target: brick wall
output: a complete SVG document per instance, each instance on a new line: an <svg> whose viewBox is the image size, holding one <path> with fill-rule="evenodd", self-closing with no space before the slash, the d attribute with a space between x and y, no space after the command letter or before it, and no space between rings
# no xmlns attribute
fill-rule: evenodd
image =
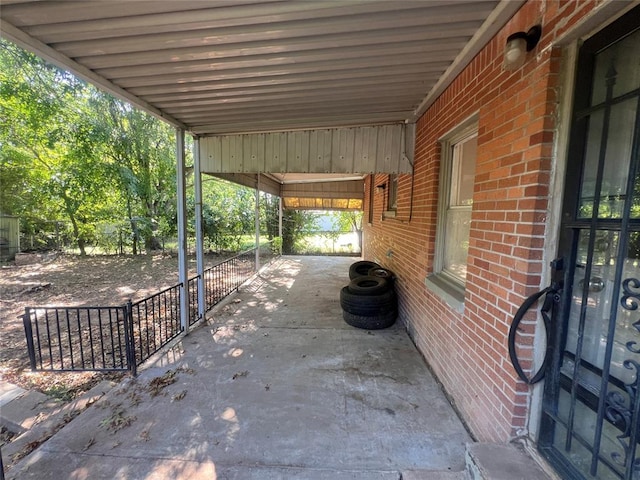
<svg viewBox="0 0 640 480"><path fill-rule="evenodd" d="M551 47L553 40L565 32L599 2L573 1L529 1L476 57L420 119L417 128L414 176L399 177L397 218L383 218L385 194L374 193L372 206L367 205L366 218L371 207L373 222L365 227L364 255L395 271L399 278L400 315L417 345L480 441L506 442L527 425L529 388L518 381L508 358L507 338L510 321L524 298L541 287L542 262L554 137L561 50ZM440 138L475 113L479 116L478 147L464 312L459 314L424 286L424 278L433 272L440 160ZM513 72L502 70L503 50L508 34L528 29L539 22L544 36L523 67ZM530 336L522 336L521 355L527 360L527 351L532 352L532 326L524 326ZM386 182L387 175L377 175L368 179L367 188Z"/></svg>

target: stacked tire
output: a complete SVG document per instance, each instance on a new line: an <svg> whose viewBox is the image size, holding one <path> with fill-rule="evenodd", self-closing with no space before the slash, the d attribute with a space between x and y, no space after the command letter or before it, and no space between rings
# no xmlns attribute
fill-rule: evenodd
<svg viewBox="0 0 640 480"><path fill-rule="evenodd" d="M387 328L395 323L397 316L397 299L394 287L394 273L376 263L368 261L360 261L352 264L349 271L350 283L340 291L340 302L343 312L343 318L347 324L361 329L374 330Z"/></svg>

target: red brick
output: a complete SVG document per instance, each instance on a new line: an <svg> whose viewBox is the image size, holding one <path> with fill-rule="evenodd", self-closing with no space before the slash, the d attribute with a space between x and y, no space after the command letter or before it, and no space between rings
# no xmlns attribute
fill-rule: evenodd
<svg viewBox="0 0 640 480"><path fill-rule="evenodd" d="M501 31L486 45L417 122L413 193L409 180L400 179L399 208L406 219L412 213L412 221L382 220L382 198L374 197L373 224L365 227L364 257L379 261L397 273L401 316L419 348L455 402L476 437L482 441L505 442L528 422L529 388L518 380L508 361L506 342L509 321L524 298L541 287L545 246L546 218L550 195L558 101L561 48L552 45L554 41L599 4L597 0L551 0L544 2L526 2ZM433 271L437 218L441 148L438 140L475 112L479 112L478 144L464 314L460 314L424 286L424 277ZM506 37L515 31L527 30L534 22L543 24L543 38L522 68L513 72L502 69L502 54ZM521 335L521 345L529 347L533 337ZM528 333L533 334L534 323L525 325ZM524 352L530 359L533 352L530 348ZM394 257L386 257L389 249L394 251ZM377 174L376 181L385 177Z"/></svg>

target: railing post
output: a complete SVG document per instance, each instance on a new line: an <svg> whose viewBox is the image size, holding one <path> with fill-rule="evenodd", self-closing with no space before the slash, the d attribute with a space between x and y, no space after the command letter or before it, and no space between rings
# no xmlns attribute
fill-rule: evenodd
<svg viewBox="0 0 640 480"><path fill-rule="evenodd" d="M36 370L36 360L35 347L33 339L33 335L31 323L31 319L30 308L26 306L25 311L23 318L23 324L25 332L30 363L31 368L32 372Z"/></svg>
<svg viewBox="0 0 640 480"><path fill-rule="evenodd" d="M133 306L132 301L130 298L126 305L123 307L124 311L125 347L127 363L127 368L133 376L137 376L137 365L135 353L135 344L133 328Z"/></svg>

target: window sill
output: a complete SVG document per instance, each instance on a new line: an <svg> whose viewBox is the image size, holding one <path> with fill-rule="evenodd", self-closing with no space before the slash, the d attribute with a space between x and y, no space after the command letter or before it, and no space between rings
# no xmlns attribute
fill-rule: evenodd
<svg viewBox="0 0 640 480"><path fill-rule="evenodd" d="M382 216L384 218L396 218L397 212L394 210L389 210L387 211L383 211Z"/></svg>
<svg viewBox="0 0 640 480"><path fill-rule="evenodd" d="M453 309L459 313L464 313L465 288L453 280L446 273L439 273L437 274L431 274L425 278L425 287L437 295Z"/></svg>

